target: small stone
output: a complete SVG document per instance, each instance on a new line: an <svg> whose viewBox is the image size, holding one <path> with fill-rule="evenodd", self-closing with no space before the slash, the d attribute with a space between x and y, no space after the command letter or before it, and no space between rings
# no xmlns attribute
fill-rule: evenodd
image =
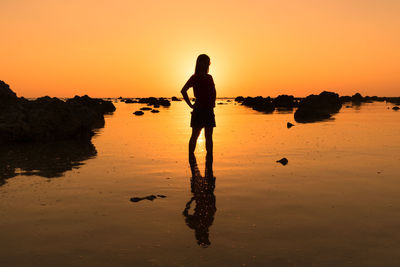
<svg viewBox="0 0 400 267"><path fill-rule="evenodd" d="M295 125L289 122L287 122L287 127L288 129L294 126L295 126Z"/></svg>
<svg viewBox="0 0 400 267"><path fill-rule="evenodd" d="M144 114L144 112L142 111L136 111L132 114L139 116Z"/></svg>
<svg viewBox="0 0 400 267"><path fill-rule="evenodd" d="M398 111L400 108L397 106L396 106L392 108L394 111Z"/></svg>
<svg viewBox="0 0 400 267"><path fill-rule="evenodd" d="M159 113L161 111L154 109L150 111L153 113Z"/></svg>
<svg viewBox="0 0 400 267"><path fill-rule="evenodd" d="M148 107L143 107L141 108L140 109L140 110L144 110L144 111L148 110L152 110L152 108Z"/></svg>
<svg viewBox="0 0 400 267"><path fill-rule="evenodd" d="M288 162L287 158L283 158L281 159L275 162L280 163L284 166L287 165Z"/></svg>

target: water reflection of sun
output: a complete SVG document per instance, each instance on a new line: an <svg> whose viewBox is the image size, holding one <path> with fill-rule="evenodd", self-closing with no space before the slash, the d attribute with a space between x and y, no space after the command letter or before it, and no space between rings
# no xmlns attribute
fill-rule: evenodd
<svg viewBox="0 0 400 267"><path fill-rule="evenodd" d="M203 153L205 150L205 140L204 129L203 129L200 134L197 141L196 150L198 150L198 151Z"/></svg>

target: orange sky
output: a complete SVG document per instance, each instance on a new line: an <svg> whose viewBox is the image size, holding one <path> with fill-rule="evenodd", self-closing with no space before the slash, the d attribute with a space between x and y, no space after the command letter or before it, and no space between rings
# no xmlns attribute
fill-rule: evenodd
<svg viewBox="0 0 400 267"><path fill-rule="evenodd" d="M249 0L211 1L171 0L167 1L93 0L1 0L0 5L0 59L0 80L4 80L19 96L34 97L46 95L64 97L86 94L95 97L173 96L179 94L180 89L193 72L196 57L200 53L207 53L211 58L210 74L214 75L218 96L256 95L273 96L284 93L302 96L326 90L334 91L344 95L359 92L365 95L400 96L400 0L301 0L253 1Z"/></svg>

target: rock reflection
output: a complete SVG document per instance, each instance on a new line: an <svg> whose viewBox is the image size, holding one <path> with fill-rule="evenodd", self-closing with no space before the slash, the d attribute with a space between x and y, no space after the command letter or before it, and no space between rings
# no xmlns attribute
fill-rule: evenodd
<svg viewBox="0 0 400 267"><path fill-rule="evenodd" d="M191 183L191 190L193 197L187 203L183 213L186 223L188 227L195 230L195 237L199 245L203 247L208 247L211 243L209 239L209 228L213 223L216 210L216 199L214 194L215 184L215 178L213 175L212 165L213 163L212 156L208 156L206 162L205 176L202 177L199 170L195 156L193 154L189 160L192 174ZM189 211L193 202L195 202L194 213L189 215Z"/></svg>
<svg viewBox="0 0 400 267"><path fill-rule="evenodd" d="M97 151L91 141L77 141L71 140L69 141L63 141L43 143L3 144L0 148L0 186L4 184L7 179L20 175L36 175L48 178L60 177L67 171L79 167L84 164L83 161L93 158L97 155Z"/></svg>

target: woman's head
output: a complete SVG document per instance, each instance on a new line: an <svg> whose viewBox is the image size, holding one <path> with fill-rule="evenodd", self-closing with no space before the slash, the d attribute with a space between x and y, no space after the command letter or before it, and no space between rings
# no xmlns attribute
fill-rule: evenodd
<svg viewBox="0 0 400 267"><path fill-rule="evenodd" d="M195 73L196 74L207 74L209 69L210 62L210 58L206 54L203 54L199 55L196 62Z"/></svg>

